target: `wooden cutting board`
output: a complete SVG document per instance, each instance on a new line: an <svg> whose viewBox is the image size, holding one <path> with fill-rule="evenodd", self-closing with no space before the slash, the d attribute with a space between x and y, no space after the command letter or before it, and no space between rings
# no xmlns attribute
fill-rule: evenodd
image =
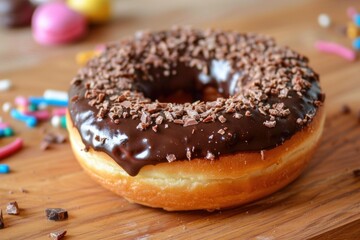
<svg viewBox="0 0 360 240"><path fill-rule="evenodd" d="M45 152L39 149L43 128L54 131L48 123L34 129L28 129L22 124L11 119L1 111L0 116L11 123L17 134L25 140L25 148L17 154L2 161L13 169L9 175L0 175L0 208L4 210L8 201L17 200L21 208L20 216L4 215L6 228L0 230L0 239L46 239L49 232L61 229L69 231L66 239L266 239L360 239L360 178L353 175L353 170L360 168L360 123L357 118L360 110L360 60L350 63L338 57L316 52L312 46L317 39L338 41L350 46L350 41L340 34L338 29L348 21L345 11L348 6L356 5L360 11L360 1L283 1L234 1L228 0L190 1L140 0L136 1L115 1L116 18L109 24L92 28L87 38L75 44L57 47L42 47L32 42L30 29L0 30L0 79L10 78L15 86L10 92L0 93L0 103L11 101L18 95L41 95L45 89L66 90L78 67L74 62L74 56L79 51L93 48L98 43L118 39L140 29L153 29L166 28L174 24L191 24L196 26L259 32L272 35L282 44L287 45L309 56L312 65L320 74L323 88L327 95L326 103L327 119L322 140L317 152L309 166L299 179L284 189L264 199L236 209L212 212L167 212L132 204L100 187L85 174L75 160L68 144L58 145ZM51 222L46 219L44 210L51 207L60 207L69 210L69 219L62 222ZM328 13L334 21L333 28L326 30L318 28L316 20L320 12ZM347 115L341 114L342 104L348 104L353 111ZM0 145L6 144L11 139L0 139Z"/></svg>

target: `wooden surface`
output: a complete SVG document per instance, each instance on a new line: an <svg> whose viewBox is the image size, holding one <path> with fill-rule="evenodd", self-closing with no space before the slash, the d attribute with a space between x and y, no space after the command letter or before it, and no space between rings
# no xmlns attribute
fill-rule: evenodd
<svg viewBox="0 0 360 240"><path fill-rule="evenodd" d="M309 56L312 65L320 74L323 88L326 93L327 121L321 143L311 164L298 180L284 189L264 199L236 209L214 212L175 212L171 213L132 204L100 187L85 174L75 160L68 144L59 145L44 153L38 149L44 127L51 130L49 125L44 124L34 129L28 129L21 123L14 121L1 111L0 116L11 123L18 135L25 139L25 148L17 154L0 162L10 165L13 171L7 175L0 175L0 207L4 210L8 201L17 200L21 208L21 214L17 216L4 215L7 228L0 230L0 239L46 239L49 232L60 229L68 230L67 239L270 239L360 239L360 178L354 178L352 171L360 167L360 125L356 117L360 109L360 61L350 63L338 57L316 52L313 47L314 41L318 39L339 41L350 46L350 42L336 31L337 27L328 30L320 29L317 25L316 18L320 12L328 12L338 26L347 22L345 11L348 6L355 5L360 9L360 2L351 0L308 1L245 1L217 0L201 1L168 1L164 0L142 1L118 0L115 7L116 17L111 23L93 28L85 40L72 45L58 47L42 47L32 41L30 29L0 30L0 79L10 78L15 86L10 92L0 93L0 103L11 101L18 95L41 95L47 88L66 90L72 77L78 68L74 62L74 56L79 51L93 48L98 43L114 40L130 34L139 29L153 29L166 28L174 24L190 24L196 26L259 32L272 35L282 44L287 45ZM69 219L63 222L51 222L46 220L44 210L49 207L61 207L69 210ZM343 104L349 104L354 112L348 115L341 115L340 110ZM11 139L0 139L1 146Z"/></svg>

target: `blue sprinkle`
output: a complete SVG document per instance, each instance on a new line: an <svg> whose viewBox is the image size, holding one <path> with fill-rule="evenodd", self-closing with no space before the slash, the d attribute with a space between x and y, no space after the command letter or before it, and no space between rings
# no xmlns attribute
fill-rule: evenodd
<svg viewBox="0 0 360 240"><path fill-rule="evenodd" d="M29 97L29 100L31 104L37 104L35 105L44 104L51 106L66 107L68 106L68 101L55 99L49 99L41 97Z"/></svg>
<svg viewBox="0 0 360 240"><path fill-rule="evenodd" d="M353 48L357 50L360 50L360 37L357 37L353 42Z"/></svg>
<svg viewBox="0 0 360 240"><path fill-rule="evenodd" d="M5 134L5 130L4 129L0 129L0 137L3 137Z"/></svg>
<svg viewBox="0 0 360 240"><path fill-rule="evenodd" d="M15 109L11 109L10 114L13 118L21 121L25 122L28 127L32 128L36 126L37 124L37 119L35 117L22 114L22 113Z"/></svg>
<svg viewBox="0 0 360 240"><path fill-rule="evenodd" d="M360 27L360 14L356 14L353 18L353 20L356 26Z"/></svg>
<svg viewBox="0 0 360 240"><path fill-rule="evenodd" d="M8 165L4 164L0 164L0 174L6 174L10 172L10 167Z"/></svg>

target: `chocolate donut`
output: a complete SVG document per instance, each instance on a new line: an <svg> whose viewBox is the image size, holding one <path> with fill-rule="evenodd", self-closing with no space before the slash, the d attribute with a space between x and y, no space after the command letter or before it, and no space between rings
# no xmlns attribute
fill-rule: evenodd
<svg viewBox="0 0 360 240"><path fill-rule="evenodd" d="M70 88L69 119L69 130L74 152L84 167L104 185L128 199L145 205L173 210L214 209L233 206L253 200L277 190L296 178L309 160L322 131L324 116L322 109L324 97L319 85L319 76L309 67L307 58L286 47L278 46L273 39L259 34L230 32L215 30L199 30L182 27L160 32L139 32L132 38L109 44L101 55L89 61L86 67L82 68L73 80ZM179 181L180 176L165 175L178 170L190 178L189 172L198 170L202 175L203 189L208 185L207 178L219 180L233 174L235 179L250 175L255 166L261 164L264 171L273 164L280 164L279 150L285 146L287 152L305 150L302 157L296 156L296 161L289 155L282 165L289 165L290 160L294 162L293 174L277 180L269 186L261 193L257 192L247 197L239 197L243 192L229 195L244 184L250 184L248 180L227 185L228 192L217 201L210 191L200 197L186 186L181 190L197 200L197 204L176 203L175 190L163 191L163 196L156 199L155 193L146 199L133 187L151 189L148 183L136 182L136 178L148 177L149 172L158 178L170 178ZM97 164L100 154L106 163L117 169L106 173L104 169L89 169ZM111 181L110 173L121 171L121 179ZM211 202L201 202L200 198L214 198ZM311 147L301 146L311 141ZM278 158L267 160L266 156ZM162 189L172 188L164 185ZM285 169L279 169L279 175Z"/></svg>

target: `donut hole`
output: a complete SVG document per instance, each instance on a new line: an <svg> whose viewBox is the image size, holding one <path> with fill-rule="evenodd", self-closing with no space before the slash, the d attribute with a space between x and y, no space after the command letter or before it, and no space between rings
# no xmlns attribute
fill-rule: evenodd
<svg viewBox="0 0 360 240"><path fill-rule="evenodd" d="M138 72L138 78L135 82L135 86L136 90L141 92L148 98L154 101L177 103L183 103L199 101L213 101L220 97L228 98L228 97L236 92L236 82L239 75L234 74L230 74L230 70L229 65L223 62L220 64L213 60L209 66L209 73L207 74L196 68L187 66L179 62L175 68L168 70L159 68L155 69L150 69L148 73L151 77L151 80L144 80L144 75ZM166 71L173 73L171 74L162 74Z"/></svg>

